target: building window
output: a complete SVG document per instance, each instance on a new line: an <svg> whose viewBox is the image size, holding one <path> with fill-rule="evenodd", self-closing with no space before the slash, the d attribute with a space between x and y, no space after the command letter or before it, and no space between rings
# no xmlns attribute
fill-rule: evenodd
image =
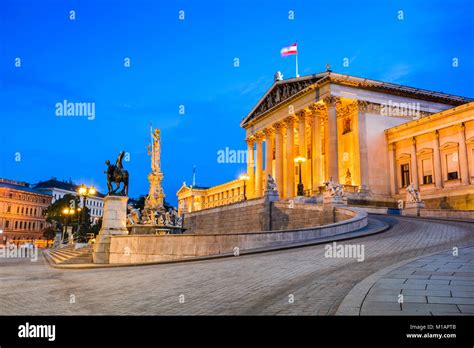
<svg viewBox="0 0 474 348"><path fill-rule="evenodd" d="M19 228L18 227L18 221L15 221L15 229Z"/></svg>
<svg viewBox="0 0 474 348"><path fill-rule="evenodd" d="M431 158L426 158L428 159L422 159L421 163L423 179L423 184L432 184L433 182L433 163Z"/></svg>
<svg viewBox="0 0 474 348"><path fill-rule="evenodd" d="M402 187L407 187L410 183L410 177L409 164L402 164L401 167L401 179Z"/></svg>
<svg viewBox="0 0 474 348"><path fill-rule="evenodd" d="M9 228L10 222L9 220L6 220L5 227L6 229Z"/></svg>
<svg viewBox="0 0 474 348"><path fill-rule="evenodd" d="M453 152L445 155L447 174L447 180L453 180L458 179L459 176L458 171L458 162L459 164L458 158L458 154L457 152Z"/></svg>
<svg viewBox="0 0 474 348"><path fill-rule="evenodd" d="M11 206L8 206L7 209L7 213L10 213L11 211Z"/></svg>

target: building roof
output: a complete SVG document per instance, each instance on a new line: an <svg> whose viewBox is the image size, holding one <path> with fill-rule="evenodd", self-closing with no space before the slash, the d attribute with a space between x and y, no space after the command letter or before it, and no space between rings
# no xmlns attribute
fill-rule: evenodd
<svg viewBox="0 0 474 348"><path fill-rule="evenodd" d="M385 134L390 134L395 133L401 130L404 130L421 125L424 125L430 122L441 119L454 114L471 110L474 110L474 102L470 102L456 107L444 110L443 111L426 116L398 125L392 127L384 130ZM463 120L456 119L456 122L460 122ZM450 124L445 124L446 127L450 126ZM422 130L426 132L426 129Z"/></svg>
<svg viewBox="0 0 474 348"><path fill-rule="evenodd" d="M53 178L36 184L34 186L35 189L43 190L48 189L59 189L78 193L77 192L80 186L75 184L71 181L62 181L55 179L57 178ZM106 196L98 191L97 190L95 196L99 197L103 197Z"/></svg>
<svg viewBox="0 0 474 348"><path fill-rule="evenodd" d="M42 192L36 189L31 187L28 183L24 182L19 182L7 179L1 178L0 179L0 188L5 188L23 191L36 194L50 197L51 195L47 193Z"/></svg>
<svg viewBox="0 0 474 348"><path fill-rule="evenodd" d="M340 84L368 90L372 90L397 95L404 96L456 106L474 101L474 99L460 96L411 87L353 76L335 73L327 70L326 72L278 81L275 81L269 89L242 121L241 126L246 128L251 121L259 118L268 111L276 109L282 104L295 98L309 91L328 83ZM276 99L274 92L282 90L282 86L286 88L285 94L280 93Z"/></svg>

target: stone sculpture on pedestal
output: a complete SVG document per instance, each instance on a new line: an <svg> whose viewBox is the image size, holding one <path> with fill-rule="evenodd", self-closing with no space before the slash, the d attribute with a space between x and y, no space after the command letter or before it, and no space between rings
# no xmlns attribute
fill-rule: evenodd
<svg viewBox="0 0 474 348"><path fill-rule="evenodd" d="M105 161L109 168L105 172L107 176L108 195L104 199L103 220L101 229L96 239L93 250L93 263L104 264L109 263L110 249L110 237L114 235L127 235L128 231L126 227L127 215L128 172L122 166L122 161L125 151L121 151L118 157L115 165L111 165L109 160ZM125 184L122 190L119 194L115 194L119 188L121 183ZM118 186L114 189L112 185L113 182Z"/></svg>

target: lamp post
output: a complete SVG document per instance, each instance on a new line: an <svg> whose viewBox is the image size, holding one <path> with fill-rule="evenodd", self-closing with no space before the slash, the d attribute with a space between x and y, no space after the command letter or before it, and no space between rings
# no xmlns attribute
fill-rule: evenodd
<svg viewBox="0 0 474 348"><path fill-rule="evenodd" d="M81 225L82 235L85 237L87 233L86 228L86 208L87 210L86 203L87 197L95 195L96 191L96 189L92 186L88 187L84 184L79 187L78 192L79 194L82 198L82 202L81 221L82 221Z"/></svg>
<svg viewBox="0 0 474 348"><path fill-rule="evenodd" d="M239 179L243 181L244 185L244 190L243 192L244 196L244 200L246 200L247 199L246 194L246 180L247 182L250 178L247 174L243 174L239 176Z"/></svg>
<svg viewBox="0 0 474 348"><path fill-rule="evenodd" d="M75 210L73 209L65 208L64 210L63 208L62 214L65 215L66 219L65 217L66 222L64 227L63 230L61 241L61 246L63 243L65 234L67 231L68 225L70 218L75 212Z"/></svg>
<svg viewBox="0 0 474 348"><path fill-rule="evenodd" d="M304 186L302 182L302 163L306 161L306 158L302 157L303 156L299 156L294 159L297 164L298 162L299 168L299 181L297 189L297 196L304 196Z"/></svg>

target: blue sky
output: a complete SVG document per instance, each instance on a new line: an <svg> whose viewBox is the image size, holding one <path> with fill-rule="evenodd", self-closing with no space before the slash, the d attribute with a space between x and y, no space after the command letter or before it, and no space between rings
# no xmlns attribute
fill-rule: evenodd
<svg viewBox="0 0 474 348"><path fill-rule="evenodd" d="M54 176L94 185L105 192L104 160L115 159L121 149L130 152L130 162L124 163L131 175L130 196L148 193L149 158L146 153L150 122L162 130L162 168L165 174L164 187L168 202L176 203L176 192L184 181L191 183L193 165L197 165L197 185L214 185L236 178L245 168L245 164L218 164L217 151L223 149L245 149L244 132L238 124L271 85L275 71L281 70L285 78L294 77L294 57L280 58L279 49L298 40L300 76L320 72L330 63L333 71L470 97L474 97L474 55L472 14L474 9L472 1L266 1L231 0L211 1L86 1L1 0L0 9L0 176L34 183ZM95 102L97 115L93 121L83 117L56 117L55 104L64 100L75 102ZM452 58L459 58L459 67L453 69ZM69 20L69 10L75 10L76 20ZM178 20L179 10L185 10L185 20ZM235 57L241 61L238 69L232 65ZM185 115L179 114L179 105L185 105ZM124 68L124 60L129 57L132 65ZM344 57L350 60L349 68L342 65ZM294 11L294 20L287 19L289 10ZM14 67L17 56L21 59L21 67ZM404 20L396 18L399 10L403 11Z"/></svg>

